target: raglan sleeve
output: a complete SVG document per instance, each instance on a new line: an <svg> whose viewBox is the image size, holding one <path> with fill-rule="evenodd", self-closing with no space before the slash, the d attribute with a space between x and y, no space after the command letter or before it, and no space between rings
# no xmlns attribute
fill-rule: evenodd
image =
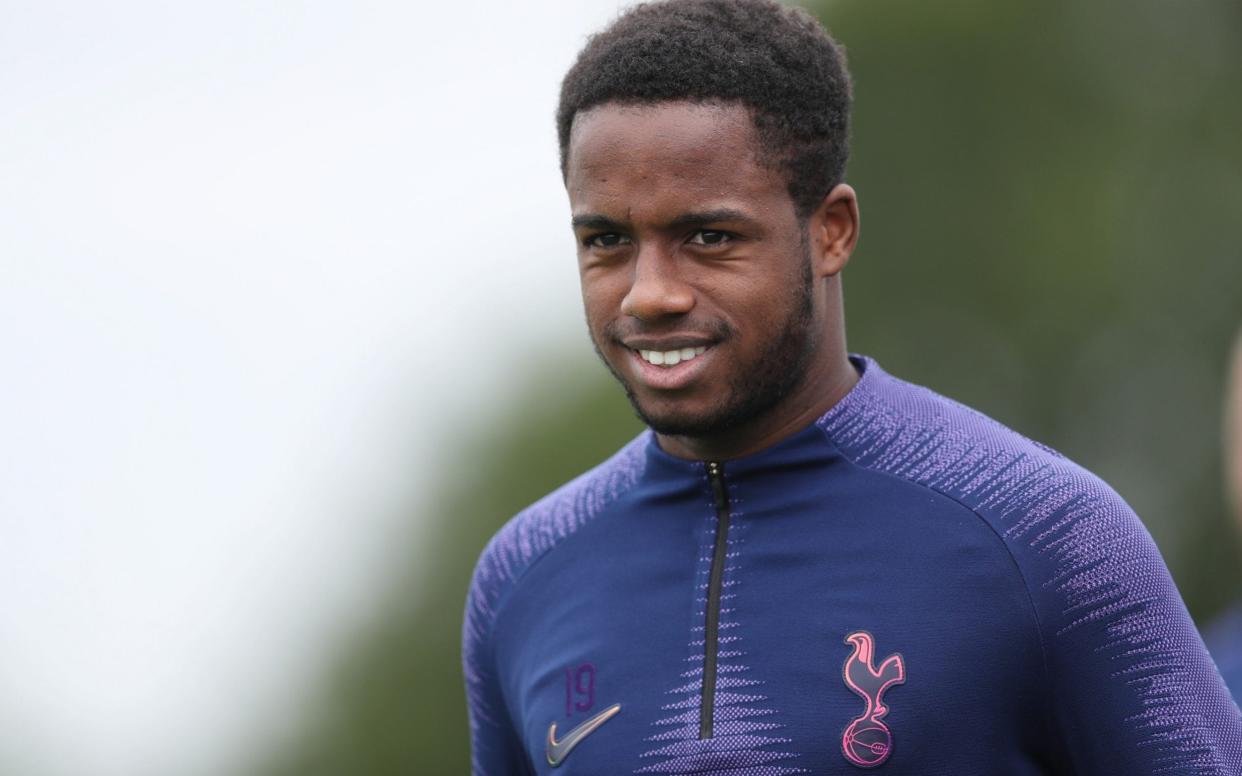
<svg viewBox="0 0 1242 776"><path fill-rule="evenodd" d="M1105 484L1094 479L1011 533L1035 606L1051 681L1050 728L1058 740L1050 745L1066 762L1066 770L1078 774L1242 776L1242 718L1214 665L1151 536L1128 505Z"/></svg>
<svg viewBox="0 0 1242 776"><path fill-rule="evenodd" d="M471 773L475 776L525 776L534 772L508 712L502 690L492 637L492 629L499 597L497 578L497 562L494 541L484 552L476 566L467 599L463 623L462 658L471 740Z"/></svg>

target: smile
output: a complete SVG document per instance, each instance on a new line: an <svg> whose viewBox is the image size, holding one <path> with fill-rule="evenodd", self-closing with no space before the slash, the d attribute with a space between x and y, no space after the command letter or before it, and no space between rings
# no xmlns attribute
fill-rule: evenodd
<svg viewBox="0 0 1242 776"><path fill-rule="evenodd" d="M660 366L674 366L680 363L692 360L706 351L706 346L698 346L665 351L647 350L635 350L643 360L653 365Z"/></svg>

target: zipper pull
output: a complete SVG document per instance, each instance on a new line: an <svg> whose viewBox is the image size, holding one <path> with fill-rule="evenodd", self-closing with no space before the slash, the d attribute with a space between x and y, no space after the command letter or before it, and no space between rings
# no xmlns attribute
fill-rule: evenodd
<svg viewBox="0 0 1242 776"><path fill-rule="evenodd" d="M728 506L728 498L726 489L724 483L723 468L722 464L715 462L708 462L706 466L715 499L715 505L718 512L727 510Z"/></svg>

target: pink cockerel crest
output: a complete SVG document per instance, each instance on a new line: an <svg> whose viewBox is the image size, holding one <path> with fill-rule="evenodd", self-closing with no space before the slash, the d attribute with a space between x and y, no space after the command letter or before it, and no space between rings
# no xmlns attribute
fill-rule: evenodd
<svg viewBox="0 0 1242 776"><path fill-rule="evenodd" d="M847 760L858 767L869 768L879 766L888 759L892 750L892 734L881 720L889 711L883 702L883 695L890 686L905 682L905 665L902 656L896 653L885 658L878 668L874 667L875 643L873 636L864 630L848 634L844 642L854 646L854 651L846 660L843 667L843 677L846 685L867 702L864 713L849 724L843 732L842 751Z"/></svg>

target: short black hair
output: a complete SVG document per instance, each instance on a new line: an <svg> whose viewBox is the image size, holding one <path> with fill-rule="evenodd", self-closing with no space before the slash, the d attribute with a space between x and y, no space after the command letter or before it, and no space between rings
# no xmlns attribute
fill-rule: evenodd
<svg viewBox="0 0 1242 776"><path fill-rule="evenodd" d="M740 102L751 111L765 160L785 175L789 192L800 218L808 216L843 177L848 154L849 116L852 90L843 50L810 13L769 0L664 0L633 6L602 31L591 36L562 83L557 119L562 174L567 174L567 155L573 120L578 113L608 102L639 103L686 100L698 102Z"/></svg>

